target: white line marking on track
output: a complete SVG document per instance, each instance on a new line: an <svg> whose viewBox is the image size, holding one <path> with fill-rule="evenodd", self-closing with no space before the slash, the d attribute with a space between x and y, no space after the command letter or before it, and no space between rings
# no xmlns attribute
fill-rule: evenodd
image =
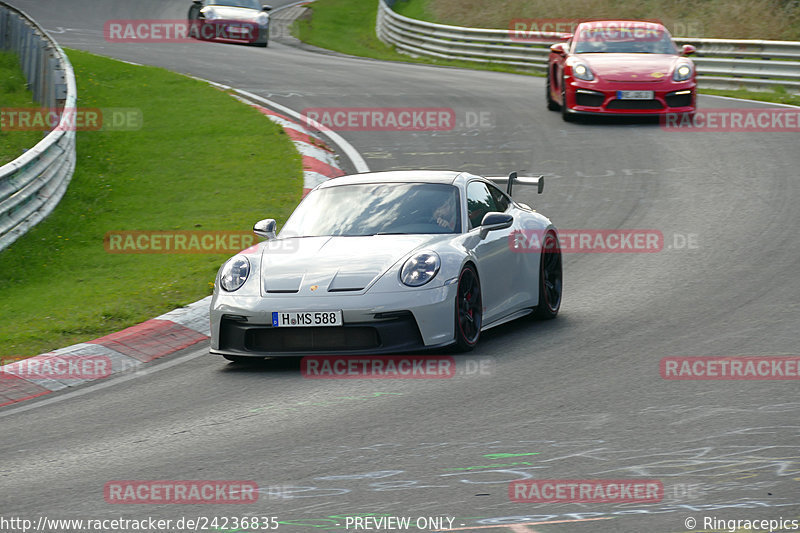
<svg viewBox="0 0 800 533"><path fill-rule="evenodd" d="M748 99L744 98L740 98L717 95L698 93L700 95L704 97L709 97L746 102L761 104L767 106L775 106L793 108L800 108L800 106L789 104L780 103Z"/></svg>

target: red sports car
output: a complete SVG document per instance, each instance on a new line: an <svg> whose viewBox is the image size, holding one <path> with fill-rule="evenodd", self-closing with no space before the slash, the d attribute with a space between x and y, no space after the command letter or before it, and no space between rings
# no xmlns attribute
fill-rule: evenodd
<svg viewBox="0 0 800 533"><path fill-rule="evenodd" d="M546 94L548 109L561 110L564 120L569 121L577 114L597 114L621 116L695 112L696 83L695 66L687 56L696 51L692 45L684 45L680 52L665 27L658 23L635 21L596 21L580 23L566 42L552 45L548 63Z"/></svg>

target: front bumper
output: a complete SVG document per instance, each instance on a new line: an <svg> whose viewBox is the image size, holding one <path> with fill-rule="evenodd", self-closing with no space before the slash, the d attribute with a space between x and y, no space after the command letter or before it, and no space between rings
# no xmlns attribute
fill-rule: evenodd
<svg viewBox="0 0 800 533"><path fill-rule="evenodd" d="M574 114L624 116L659 115L670 113L693 113L696 108L696 84L694 80L683 82L674 82L670 80L655 82L611 83L573 79L567 82L565 94L566 100L566 112ZM654 91L654 99L642 100L623 100L617 98L617 91Z"/></svg>
<svg viewBox="0 0 800 533"><path fill-rule="evenodd" d="M268 297L242 296L226 293L216 293L212 299L210 315L211 325L211 354L260 357L338 354L344 355L387 354L429 349L448 345L454 342L456 283L451 283L432 289L373 294L304 296L275 294ZM272 327L272 312L328 311L342 309L343 327Z"/></svg>

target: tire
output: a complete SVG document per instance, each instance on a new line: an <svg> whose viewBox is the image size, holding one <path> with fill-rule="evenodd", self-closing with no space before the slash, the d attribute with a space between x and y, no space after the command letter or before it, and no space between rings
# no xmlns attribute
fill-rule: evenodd
<svg viewBox="0 0 800 533"><path fill-rule="evenodd" d="M231 362L246 365L253 365L262 362L265 358L257 357L242 356L228 355L223 355L224 358Z"/></svg>
<svg viewBox="0 0 800 533"><path fill-rule="evenodd" d="M199 39L199 33L197 29L199 9L193 5L189 10L188 17L187 15L188 20L189 30L188 34L190 38Z"/></svg>
<svg viewBox="0 0 800 533"><path fill-rule="evenodd" d="M457 288L455 307L455 346L458 351L470 351L475 347L479 340L482 323L482 299L479 279L475 268L471 265L466 265L460 273Z"/></svg>
<svg viewBox="0 0 800 533"><path fill-rule="evenodd" d="M267 30L263 32L263 36L261 31L259 31L259 38L263 38L263 40L260 40L253 43L254 46L261 47L268 47L269 37L269 29L267 29Z"/></svg>
<svg viewBox="0 0 800 533"><path fill-rule="evenodd" d="M551 111L558 111L561 106L551 98L551 82L549 68L548 73L546 77L546 95L547 109Z"/></svg>
<svg viewBox="0 0 800 533"><path fill-rule="evenodd" d="M535 318L546 320L555 318L559 311L562 297L563 285L562 257L559 242L554 232L548 231L543 240L539 272L539 302L534 314Z"/></svg>
<svg viewBox="0 0 800 533"><path fill-rule="evenodd" d="M568 112L566 94L565 83L562 79L562 89L561 93L562 99L562 104L560 108L562 112L562 117L563 121L568 122L574 122L575 118L572 114Z"/></svg>

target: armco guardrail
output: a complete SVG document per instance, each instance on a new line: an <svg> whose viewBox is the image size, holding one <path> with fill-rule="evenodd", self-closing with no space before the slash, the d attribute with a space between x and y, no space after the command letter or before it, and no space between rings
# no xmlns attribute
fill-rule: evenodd
<svg viewBox="0 0 800 533"><path fill-rule="evenodd" d="M73 174L76 157L74 128L68 126L69 114L63 113L58 126L33 147L15 160L0 167L0 250L4 249L49 214L61 199ZM71 64L61 48L38 24L20 10L0 1L0 49L12 51L19 55L22 67L35 99L45 108L74 109L76 105L76 84Z"/></svg>
<svg viewBox="0 0 800 533"><path fill-rule="evenodd" d="M563 39L565 34L550 32L525 32L525 39L514 38L508 29L469 28L432 23L403 16L392 10L393 0L379 0L376 34L383 41L408 54L441 58L503 64L546 71L550 44ZM693 58L698 70L698 81L701 87L724 89L746 88L752 90L771 90L777 86L783 86L787 91L800 94L800 42L685 38L674 38L677 44L692 44L697 47L697 56Z"/></svg>

